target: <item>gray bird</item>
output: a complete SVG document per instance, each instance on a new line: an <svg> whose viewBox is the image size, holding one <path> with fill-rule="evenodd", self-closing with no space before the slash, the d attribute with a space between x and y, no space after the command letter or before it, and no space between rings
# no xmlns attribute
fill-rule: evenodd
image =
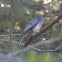
<svg viewBox="0 0 62 62"><path fill-rule="evenodd" d="M25 34L29 32L30 31L31 31L31 35L34 36L40 31L40 29L42 26L45 19L46 18L42 15L40 15L35 19L31 20L27 25L21 34L21 39L19 44L20 46L20 44L24 38Z"/></svg>

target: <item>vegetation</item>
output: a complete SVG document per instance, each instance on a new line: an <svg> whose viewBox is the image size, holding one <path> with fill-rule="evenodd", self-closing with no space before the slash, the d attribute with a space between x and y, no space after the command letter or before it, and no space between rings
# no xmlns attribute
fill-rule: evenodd
<svg viewBox="0 0 62 62"><path fill-rule="evenodd" d="M2 60L7 60L6 62L10 62L12 61L15 62L13 61L20 62L62 62L62 49L61 51L62 47L62 19L60 19L60 21L54 25L49 28L45 33L47 34L43 35L42 35L36 38L30 45L33 45L30 47L22 48L22 44L19 47L18 45L20 41L20 35L23 30L29 21L36 18L39 14L42 15L44 15L46 18L43 25L41 29L45 26L49 24L52 21L58 16L58 14L62 13L62 0L47 0L49 1L45 0L0 0L0 55L2 58L2 59L0 58L0 61L3 62ZM30 37L28 34L24 39L22 43L23 43L23 44L30 39ZM54 51L55 52L51 51L52 50L54 50ZM9 61L8 61L8 57L9 59ZM59 49L57 50L54 49Z"/></svg>

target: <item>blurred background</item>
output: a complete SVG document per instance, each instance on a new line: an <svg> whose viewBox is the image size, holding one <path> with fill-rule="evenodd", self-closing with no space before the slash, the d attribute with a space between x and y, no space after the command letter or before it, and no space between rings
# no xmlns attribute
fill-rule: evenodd
<svg viewBox="0 0 62 62"><path fill-rule="evenodd" d="M45 20L42 28L47 25L57 17L60 12L62 12L62 0L0 0L0 62L12 62L10 61L15 62L62 62L62 51L56 52L47 52L49 51L45 52L37 51L35 49L27 48L29 47L22 49L22 47L21 49L22 45L18 46L18 44L20 40L20 35L23 30L29 21L36 18L39 14L42 15L43 15L47 18ZM42 35L35 39L30 45L34 45L33 46L42 50L53 50L59 46L62 45L62 20L61 18L60 23L57 23L53 26L48 29L45 33L47 33L46 35ZM30 37L29 35L25 37L22 43L24 44Z"/></svg>

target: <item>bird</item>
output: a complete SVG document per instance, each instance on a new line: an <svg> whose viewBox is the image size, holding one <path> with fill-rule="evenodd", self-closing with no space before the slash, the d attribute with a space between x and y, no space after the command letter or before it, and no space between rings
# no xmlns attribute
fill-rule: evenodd
<svg viewBox="0 0 62 62"><path fill-rule="evenodd" d="M21 39L19 45L20 47L20 44L23 40L26 34L27 33L31 32L31 36L35 36L40 30L40 29L42 26L45 19L46 18L42 15L37 15L39 16L35 19L32 19L26 26L24 30L22 32L20 36Z"/></svg>

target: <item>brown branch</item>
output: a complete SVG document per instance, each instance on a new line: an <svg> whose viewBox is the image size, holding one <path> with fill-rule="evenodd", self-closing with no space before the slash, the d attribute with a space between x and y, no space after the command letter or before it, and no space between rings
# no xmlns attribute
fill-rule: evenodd
<svg viewBox="0 0 62 62"><path fill-rule="evenodd" d="M32 41L43 33L56 23L62 18L62 13L60 13L56 19L51 22L51 23L46 26L37 34L35 36L30 38L24 45L24 47L25 47L31 43Z"/></svg>

